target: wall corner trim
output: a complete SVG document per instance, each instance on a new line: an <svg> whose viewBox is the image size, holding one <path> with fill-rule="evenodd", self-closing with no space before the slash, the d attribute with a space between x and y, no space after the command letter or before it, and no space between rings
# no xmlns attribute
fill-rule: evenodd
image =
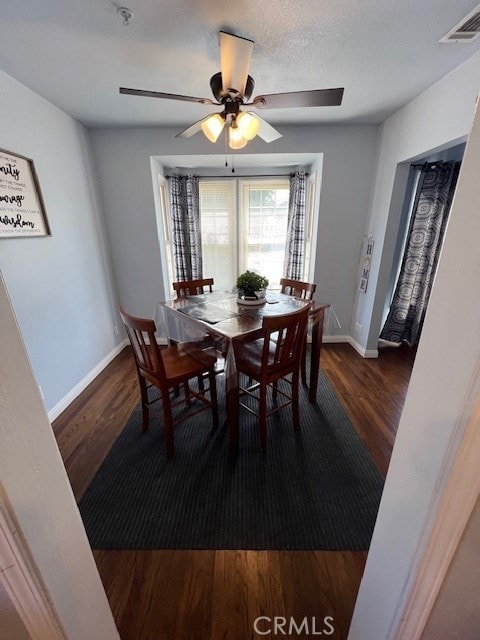
<svg viewBox="0 0 480 640"><path fill-rule="evenodd" d="M53 422L75 399L101 372L129 343L127 338L120 343L97 364L79 383L56 404L47 414L50 422Z"/></svg>

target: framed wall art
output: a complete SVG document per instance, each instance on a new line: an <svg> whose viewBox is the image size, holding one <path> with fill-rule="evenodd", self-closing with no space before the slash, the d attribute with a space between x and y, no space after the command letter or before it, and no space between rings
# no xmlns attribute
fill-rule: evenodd
<svg viewBox="0 0 480 640"><path fill-rule="evenodd" d="M33 160L5 150L0 149L0 238L9 238L43 236L47 236L51 234L39 185L34 165Z"/></svg>

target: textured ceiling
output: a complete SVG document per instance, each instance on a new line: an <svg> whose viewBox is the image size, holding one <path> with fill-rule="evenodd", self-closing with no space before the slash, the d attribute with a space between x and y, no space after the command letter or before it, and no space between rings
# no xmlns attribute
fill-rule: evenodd
<svg viewBox="0 0 480 640"><path fill-rule="evenodd" d="M477 4L474 0L265 0L260 1L246 0L124 0L135 14L130 27L123 26L115 3L99 0L0 0L0 68L80 121L93 126L138 125L174 125L183 128L211 112L211 108L195 104L119 95L118 86L210 97L209 79L219 68L218 30L222 29L255 40L251 72L256 84L255 94L345 86L344 105L334 108L311 108L262 111L262 116L272 123L379 122L479 50L480 41L459 45L438 43L439 39Z"/></svg>

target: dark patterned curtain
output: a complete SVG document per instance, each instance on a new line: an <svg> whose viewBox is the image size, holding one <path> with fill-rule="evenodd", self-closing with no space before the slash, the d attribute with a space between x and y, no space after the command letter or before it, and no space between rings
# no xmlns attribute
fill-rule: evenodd
<svg viewBox="0 0 480 640"><path fill-rule="evenodd" d="M381 339L397 343L405 341L411 345L418 344L439 257L447 221L460 167L460 162L437 162L425 165L422 170L407 237L406 246L402 262L400 273L387 319L380 335Z"/></svg>
<svg viewBox="0 0 480 640"><path fill-rule="evenodd" d="M198 176L186 176L172 175L170 179L170 189L172 241L173 259L176 281L182 281L202 278L202 253L200 221Z"/></svg>
<svg viewBox="0 0 480 640"><path fill-rule="evenodd" d="M305 236L306 193L306 176L304 172L297 172L290 176L290 184L289 205L287 225L287 233L285 249L284 270L284 277L291 279L299 280L303 279Z"/></svg>

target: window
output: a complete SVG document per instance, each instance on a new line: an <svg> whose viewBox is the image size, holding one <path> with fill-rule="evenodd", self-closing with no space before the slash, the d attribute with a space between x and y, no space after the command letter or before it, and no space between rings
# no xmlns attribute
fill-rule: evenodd
<svg viewBox="0 0 480 640"><path fill-rule="evenodd" d="M312 264L312 250L315 245L313 237L314 229L314 223L313 225L316 185L316 175L313 174L309 176L307 183L305 222L305 241L304 264L304 273L303 278L305 281L309 281L313 279L313 270L314 264Z"/></svg>
<svg viewBox="0 0 480 640"><path fill-rule="evenodd" d="M254 270L269 278L269 288L278 288L283 272L289 201L289 178L214 179L204 178L199 181L200 210L203 262L203 276L215 278L215 289L232 289L239 274L247 270ZM309 270L314 196L314 181L308 184L306 218L305 275ZM168 269L172 271L172 263L169 225L165 215L164 224ZM162 208L165 212L165 196L162 201ZM168 277L172 282L174 277L172 272Z"/></svg>
<svg viewBox="0 0 480 640"><path fill-rule="evenodd" d="M289 198L289 183L288 179L274 181L256 180L240 180L239 235L239 274L249 269L257 271L268 278L270 288L279 288L279 281L283 274Z"/></svg>
<svg viewBox="0 0 480 640"><path fill-rule="evenodd" d="M199 184L201 233L202 238L203 271L204 277L214 277L216 288L225 289L230 289L234 286L238 273L237 243L236 206L236 184L235 180L210 181L201 180Z"/></svg>
<svg viewBox="0 0 480 640"><path fill-rule="evenodd" d="M173 251L171 239L171 231L168 212L168 202L166 181L163 175L157 174L158 185L159 207L163 229L163 238L160 239L160 246L164 243L165 250L162 254L162 267L164 271L164 282L165 292L173 293L172 284L174 280L173 255ZM165 275L165 267L167 272Z"/></svg>
<svg viewBox="0 0 480 640"><path fill-rule="evenodd" d="M232 289L238 275L248 269L258 271L269 279L271 287L278 287L283 268L289 197L289 179L276 180L253 179L249 180L201 180L199 184L200 196L200 211L203 257L203 274L215 277L216 287Z"/></svg>

